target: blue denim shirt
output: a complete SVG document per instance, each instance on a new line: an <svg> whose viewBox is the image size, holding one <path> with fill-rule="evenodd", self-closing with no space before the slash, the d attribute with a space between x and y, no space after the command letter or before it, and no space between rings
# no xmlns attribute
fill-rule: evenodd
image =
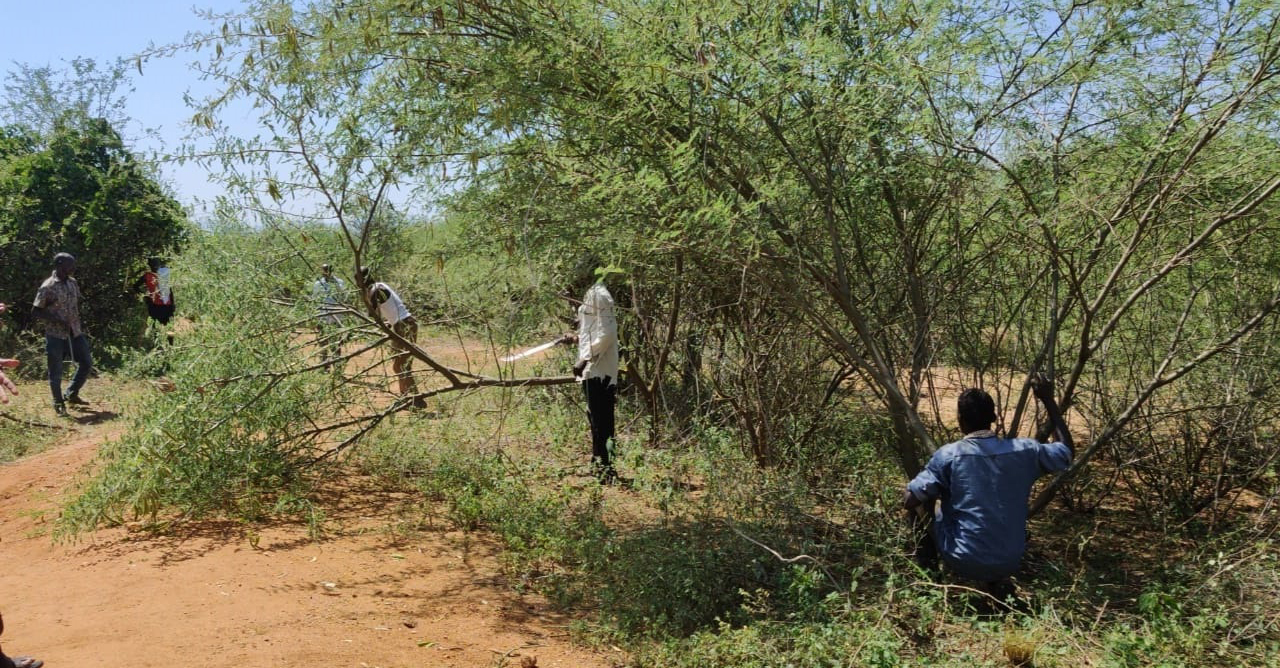
<svg viewBox="0 0 1280 668"><path fill-rule="evenodd" d="M1000 579L1017 571L1024 551L1029 494L1034 481L1043 475L1067 469L1072 459L1072 452L1062 443L1040 443L1033 439L1004 439L986 432L980 436L976 433L938 449L925 468L908 485L908 490L922 502L941 499L940 516L935 523L935 535L944 563L961 576L984 581Z"/></svg>

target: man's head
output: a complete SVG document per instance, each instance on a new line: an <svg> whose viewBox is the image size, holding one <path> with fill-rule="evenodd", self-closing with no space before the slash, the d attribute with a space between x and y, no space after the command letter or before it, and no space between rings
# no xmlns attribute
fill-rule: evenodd
<svg viewBox="0 0 1280 668"><path fill-rule="evenodd" d="M161 260L157 257L152 257L148 259L148 265L151 271L158 271L162 264Z"/></svg>
<svg viewBox="0 0 1280 668"><path fill-rule="evenodd" d="M963 432L968 433L984 429L989 429L996 420L995 405L991 396L984 390L977 388L969 388L962 392L957 401L957 413L959 425Z"/></svg>
<svg viewBox="0 0 1280 668"><path fill-rule="evenodd" d="M61 279L65 279L69 276L74 273L76 264L75 257L69 253L63 252L59 252L54 257L54 267L56 275Z"/></svg>
<svg viewBox="0 0 1280 668"><path fill-rule="evenodd" d="M373 275L371 269L367 266L362 266L359 271L363 281L366 285L374 283Z"/></svg>
<svg viewBox="0 0 1280 668"><path fill-rule="evenodd" d="M583 253L569 270L565 283L565 294L573 299L581 298L582 294L597 280L596 272L600 264L599 258L594 253Z"/></svg>
<svg viewBox="0 0 1280 668"><path fill-rule="evenodd" d="M327 278L332 276L332 268L330 264L326 263L321 265L321 271L323 276Z"/></svg>

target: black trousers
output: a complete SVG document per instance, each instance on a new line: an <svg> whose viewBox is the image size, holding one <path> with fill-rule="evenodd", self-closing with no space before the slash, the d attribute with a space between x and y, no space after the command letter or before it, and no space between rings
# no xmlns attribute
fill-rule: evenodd
<svg viewBox="0 0 1280 668"><path fill-rule="evenodd" d="M606 378L587 378L582 384L587 403L588 415L592 440L592 463L603 473L613 473L613 466L609 449L609 441L614 437L615 425L616 385L611 384L610 379Z"/></svg>

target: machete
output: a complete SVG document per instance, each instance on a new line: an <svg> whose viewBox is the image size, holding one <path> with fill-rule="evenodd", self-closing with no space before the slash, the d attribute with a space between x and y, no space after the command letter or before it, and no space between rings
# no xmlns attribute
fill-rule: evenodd
<svg viewBox="0 0 1280 668"><path fill-rule="evenodd" d="M521 352L512 354L499 358L500 362L510 362L526 358L551 348L560 343L562 339L558 339L529 348Z"/></svg>

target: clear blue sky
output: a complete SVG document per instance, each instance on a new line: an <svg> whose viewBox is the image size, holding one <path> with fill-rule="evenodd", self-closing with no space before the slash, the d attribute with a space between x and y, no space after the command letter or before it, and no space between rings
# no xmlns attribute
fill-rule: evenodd
<svg viewBox="0 0 1280 668"><path fill-rule="evenodd" d="M150 44L162 45L181 41L186 34L216 27L196 15L195 7L222 13L242 11L243 0L131 0L119 3L99 0L0 0L0 72L9 73L17 62L36 67L48 65L59 69L76 57L90 57L103 64L147 50ZM187 131L185 124L192 114L182 100L188 90L198 95L206 89L187 65L196 58L188 53L173 58L149 61L140 76L135 68L130 70L135 91L130 95L128 113L134 120L134 127L122 129L126 136L138 140L138 127L158 129L165 147L176 148ZM208 200L221 191L217 185L208 183L205 171L195 165L162 165L165 180L172 185L185 205L197 198ZM142 152L163 148L150 141L137 141L134 149Z"/></svg>

